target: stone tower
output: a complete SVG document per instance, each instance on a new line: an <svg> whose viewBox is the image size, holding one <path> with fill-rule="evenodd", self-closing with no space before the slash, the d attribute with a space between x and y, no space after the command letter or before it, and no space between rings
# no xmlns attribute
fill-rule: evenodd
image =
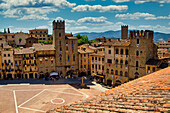
<svg viewBox="0 0 170 113"><path fill-rule="evenodd" d="M65 33L65 21L58 21L57 19L57 23L54 19L53 24L53 44L55 48L56 52L55 53L55 58L56 64L55 63L56 68L56 71L62 73L65 77L66 68L65 70L66 60L66 48L65 44L66 46Z"/></svg>
<svg viewBox="0 0 170 113"><path fill-rule="evenodd" d="M147 61L151 58L155 58L156 56L155 52L157 52L154 50L153 35L153 31L145 30L146 31L141 30L143 31L138 32L140 31L130 31L130 35L129 36L130 40L129 53L129 78L132 79L140 77L145 75L146 74L146 70L145 65Z"/></svg>
<svg viewBox="0 0 170 113"><path fill-rule="evenodd" d="M128 37L128 25L122 25L121 28L121 39L127 39Z"/></svg>

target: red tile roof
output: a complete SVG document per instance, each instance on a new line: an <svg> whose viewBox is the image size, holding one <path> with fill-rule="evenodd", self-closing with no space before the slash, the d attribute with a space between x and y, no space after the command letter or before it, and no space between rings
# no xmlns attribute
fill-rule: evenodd
<svg viewBox="0 0 170 113"><path fill-rule="evenodd" d="M90 113L113 113L117 112L138 113L146 113L151 112L158 113L162 112L166 113L170 112L169 95L170 97L170 67L163 69L154 73L145 76L129 82L115 88L108 90L104 93L101 93L93 97L87 98L86 100L82 101L76 102L70 105L65 105L61 107L56 108L56 110L52 111L50 111L50 113L54 112L71 113L83 112Z"/></svg>
<svg viewBox="0 0 170 113"><path fill-rule="evenodd" d="M28 30L31 31L48 31L48 29L31 29L33 30Z"/></svg>

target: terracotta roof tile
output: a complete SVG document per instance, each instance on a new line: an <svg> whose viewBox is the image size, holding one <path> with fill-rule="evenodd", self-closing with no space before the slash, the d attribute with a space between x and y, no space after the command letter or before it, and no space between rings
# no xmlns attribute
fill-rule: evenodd
<svg viewBox="0 0 170 113"><path fill-rule="evenodd" d="M33 46L34 47L36 51L42 51L55 50L54 45L47 45L40 43L34 43Z"/></svg>
<svg viewBox="0 0 170 113"><path fill-rule="evenodd" d="M152 113L169 112L170 110L169 98L170 92L170 67L169 67L167 68L166 68L146 76L137 79L121 85L115 88L108 90L104 93L101 93L92 97L88 98L84 101L78 102L69 106L65 106L60 108L60 111L57 111L63 113L67 111L71 113L72 112L78 112L99 113L112 113L117 112L138 113L143 113L154 112Z"/></svg>
<svg viewBox="0 0 170 113"><path fill-rule="evenodd" d="M33 30L28 30L31 31L48 31L48 29L31 29Z"/></svg>

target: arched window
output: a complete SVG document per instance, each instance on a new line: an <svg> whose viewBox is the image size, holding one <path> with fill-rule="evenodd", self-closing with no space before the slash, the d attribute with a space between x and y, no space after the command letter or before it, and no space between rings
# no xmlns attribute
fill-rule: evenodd
<svg viewBox="0 0 170 113"><path fill-rule="evenodd" d="M120 72L120 76L123 76L123 72L121 70Z"/></svg>
<svg viewBox="0 0 170 113"><path fill-rule="evenodd" d="M118 71L116 69L115 74L116 75L118 75Z"/></svg>
<svg viewBox="0 0 170 113"><path fill-rule="evenodd" d="M128 65L128 61L126 59L125 64L126 65Z"/></svg>
<svg viewBox="0 0 170 113"><path fill-rule="evenodd" d="M111 74L113 74L114 73L112 68L111 70Z"/></svg>
<svg viewBox="0 0 170 113"><path fill-rule="evenodd" d="M122 61L121 59L120 64L123 64L123 60Z"/></svg>
<svg viewBox="0 0 170 113"><path fill-rule="evenodd" d="M116 64L118 64L118 59L116 59Z"/></svg>
<svg viewBox="0 0 170 113"><path fill-rule="evenodd" d="M119 54L119 49L116 49L116 54Z"/></svg>

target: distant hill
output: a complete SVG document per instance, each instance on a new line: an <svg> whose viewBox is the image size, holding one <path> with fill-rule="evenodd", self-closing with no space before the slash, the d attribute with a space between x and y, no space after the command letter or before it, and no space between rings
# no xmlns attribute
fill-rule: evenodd
<svg viewBox="0 0 170 113"><path fill-rule="evenodd" d="M121 31L120 30L118 31L113 31L99 32L89 32L91 33L87 32L82 32L74 34L75 37L77 34L83 35L87 35L90 41L91 40L92 40L99 37L105 36L107 38L120 38L121 36ZM154 42L157 42L170 40L170 34L167 34L158 32L154 32Z"/></svg>

